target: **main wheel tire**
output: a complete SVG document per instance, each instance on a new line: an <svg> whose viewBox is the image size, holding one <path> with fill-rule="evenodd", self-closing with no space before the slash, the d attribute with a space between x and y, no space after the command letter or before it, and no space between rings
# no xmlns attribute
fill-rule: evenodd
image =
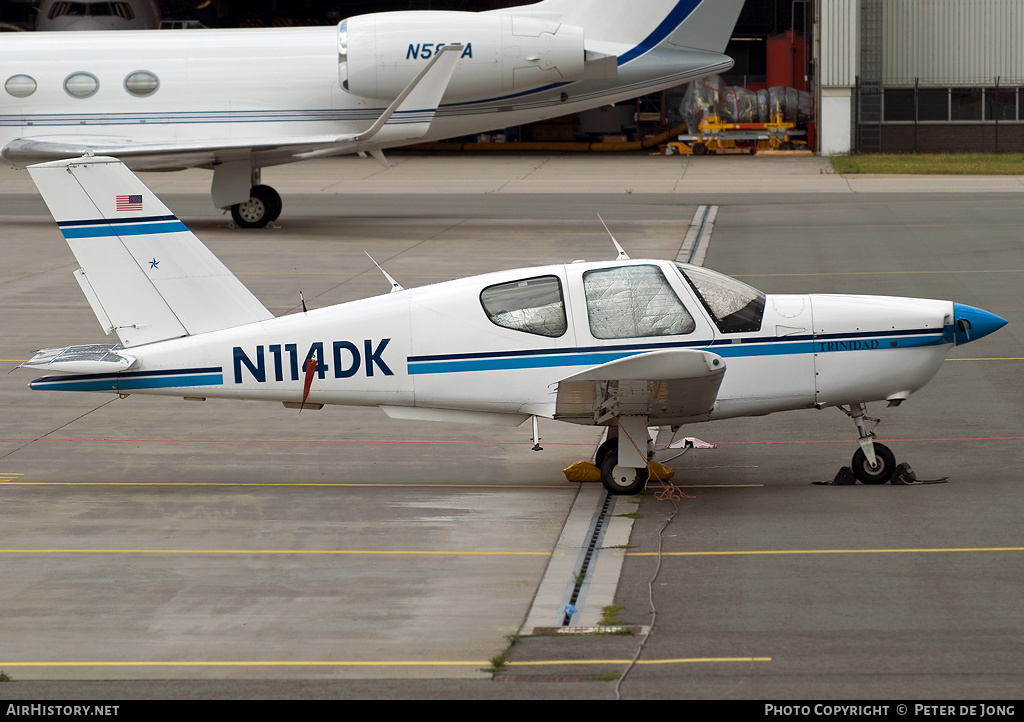
<svg viewBox="0 0 1024 722"><path fill-rule="evenodd" d="M595 455L595 465L599 468L603 467L603 463L609 453L617 450L618 444L618 440L616 436L605 440L598 448Z"/></svg>
<svg viewBox="0 0 1024 722"><path fill-rule="evenodd" d="M894 475L896 468L895 456L891 450L883 444L875 443L874 448L877 463L877 467L872 467L868 461L863 449L858 448L853 457L851 465L854 474L861 483L871 485L879 485L888 482Z"/></svg>
<svg viewBox="0 0 1024 722"><path fill-rule="evenodd" d="M250 188L250 197L248 201L233 205L231 209L232 217L237 226L244 228L257 228L264 227L278 218L282 209L282 202L280 196L272 187L264 185L257 185Z"/></svg>
<svg viewBox="0 0 1024 722"><path fill-rule="evenodd" d="M613 450L606 455L601 467L601 476L602 484L608 492L614 495L635 495L642 491L645 487L649 477L649 471L646 466L638 469L618 466L617 450Z"/></svg>

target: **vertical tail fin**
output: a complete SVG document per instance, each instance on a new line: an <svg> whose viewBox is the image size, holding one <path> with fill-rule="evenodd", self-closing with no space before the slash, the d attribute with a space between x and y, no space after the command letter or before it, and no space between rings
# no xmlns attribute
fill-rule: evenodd
<svg viewBox="0 0 1024 722"><path fill-rule="evenodd" d="M125 348L270 319L272 315L142 182L117 159L106 157L89 157L30 166L28 170L81 267L75 275L106 333L115 332Z"/></svg>
<svg viewBox="0 0 1024 722"><path fill-rule="evenodd" d="M725 50L745 0L643 0L639 3L629 0L545 0L528 6L495 12L523 14L556 19L562 22L584 28L587 41L610 42L631 46L632 51L620 57L620 64L663 44L669 44L675 47L721 53Z"/></svg>

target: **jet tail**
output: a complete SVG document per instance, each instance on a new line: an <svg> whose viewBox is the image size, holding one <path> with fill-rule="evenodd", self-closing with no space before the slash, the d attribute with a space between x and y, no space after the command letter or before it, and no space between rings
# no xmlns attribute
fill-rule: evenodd
<svg viewBox="0 0 1024 722"><path fill-rule="evenodd" d="M183 336L214 331L272 318L272 314L238 280L133 173L114 157L88 157L33 165L28 170L81 267L74 274L106 333L115 332L125 348Z"/></svg>
<svg viewBox="0 0 1024 722"><path fill-rule="evenodd" d="M631 0L546 0L532 5L496 11L505 14L522 14L556 20L585 29L588 48L593 42L608 42L631 46L632 50L620 55L619 65L663 44L678 49L688 49L719 53L725 50L745 0L644 0L639 4Z"/></svg>

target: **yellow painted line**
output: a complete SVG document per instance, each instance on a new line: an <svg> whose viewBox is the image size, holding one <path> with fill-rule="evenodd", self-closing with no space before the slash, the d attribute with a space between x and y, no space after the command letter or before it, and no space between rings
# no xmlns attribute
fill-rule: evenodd
<svg viewBox="0 0 1024 722"><path fill-rule="evenodd" d="M949 358L945 361L995 361L1020 360L1024 360L1024 357L993 357L991 358Z"/></svg>
<svg viewBox="0 0 1024 722"><path fill-rule="evenodd" d="M908 549L869 549L857 550L853 549L811 550L769 550L735 551L670 552L663 552L660 556L717 556L792 555L837 554L879 554L902 553L934 553L993 552L1024 551L1024 547L980 547L978 548L930 548ZM657 556L658 552L626 552L625 556Z"/></svg>
<svg viewBox="0 0 1024 722"><path fill-rule="evenodd" d="M762 277L845 276L888 275L927 275L966 274L1003 273L1024 273L1024 269L993 269L961 270L952 270L912 271L868 271L846 272L787 273L761 274L736 274L732 277L739 278Z"/></svg>
<svg viewBox="0 0 1024 722"><path fill-rule="evenodd" d="M0 362L7 363L23 363L27 361L27 359L0 359Z"/></svg>
<svg viewBox="0 0 1024 722"><path fill-rule="evenodd" d="M0 484L10 484L15 483L15 478L24 476L25 474L21 473L5 472L0 472Z"/></svg>
<svg viewBox="0 0 1024 722"><path fill-rule="evenodd" d="M1 668L83 667L303 667L491 667L490 661L140 661L16 662L0 661ZM721 658L689 658L638 660L637 665L652 665L739 662L771 662L772 657L725 657ZM614 665L631 664L631 659L606 659L588 660L566 660L507 662L506 667L595 665Z"/></svg>
<svg viewBox="0 0 1024 722"><path fill-rule="evenodd" d="M699 663L742 662L772 662L772 657L724 657L722 658L685 658L641 660L636 661L636 665L688 664ZM521 667L530 666L581 665L629 664L633 661L629 659L608 659L604 660L557 660L537 661L507 662L505 666L517 666Z"/></svg>
<svg viewBox="0 0 1024 722"><path fill-rule="evenodd" d="M0 549L0 554L168 554L225 555L243 554L252 555L396 555L449 556L562 556L562 554L543 551L534 552L514 551L452 551L438 550L434 551L414 550L298 550L276 549L127 549L105 548L41 548L37 549Z"/></svg>
<svg viewBox="0 0 1024 722"><path fill-rule="evenodd" d="M574 482L568 482L564 485L465 484L381 483L294 483L272 482L263 483L253 482L224 483L216 482L103 482L83 481L81 482L12 482L11 485L26 486L112 486L135 487L163 487L167 486L180 487L318 487L412 488L451 488L455 489L470 488L495 489L557 489L575 492Z"/></svg>

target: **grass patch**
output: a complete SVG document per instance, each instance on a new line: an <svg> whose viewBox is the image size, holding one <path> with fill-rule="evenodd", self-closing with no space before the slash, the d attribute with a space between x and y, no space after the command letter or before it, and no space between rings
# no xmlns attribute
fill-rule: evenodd
<svg viewBox="0 0 1024 722"><path fill-rule="evenodd" d="M642 513L638 512L631 512L627 513L615 514L614 516L634 519L638 519L643 518Z"/></svg>
<svg viewBox="0 0 1024 722"><path fill-rule="evenodd" d="M834 156L830 159L833 169L842 174L898 174L963 175L1024 175L1024 153L997 154L962 153L958 154L893 154Z"/></svg>
<svg viewBox="0 0 1024 722"><path fill-rule="evenodd" d="M0 672L0 682L5 682L10 681L11 678L5 672L1 671Z"/></svg>
<svg viewBox="0 0 1024 722"><path fill-rule="evenodd" d="M496 655L490 659L491 668L483 670L489 672L496 672L504 668L507 663L508 650L504 650L497 655Z"/></svg>
<svg viewBox="0 0 1024 722"><path fill-rule="evenodd" d="M632 630L626 626L630 623L618 620L618 614L625 608L620 606L610 605L602 608L602 615L598 622L598 626L609 627L608 631L603 633L614 635L632 635Z"/></svg>
<svg viewBox="0 0 1024 722"><path fill-rule="evenodd" d="M593 676L594 681L603 681L601 682L617 681L620 677L620 673L607 673L605 674L599 674Z"/></svg>
<svg viewBox="0 0 1024 722"><path fill-rule="evenodd" d="M622 621L618 620L618 615L625 607L613 605L602 607L602 615L598 623L599 626L612 626L623 625Z"/></svg>

